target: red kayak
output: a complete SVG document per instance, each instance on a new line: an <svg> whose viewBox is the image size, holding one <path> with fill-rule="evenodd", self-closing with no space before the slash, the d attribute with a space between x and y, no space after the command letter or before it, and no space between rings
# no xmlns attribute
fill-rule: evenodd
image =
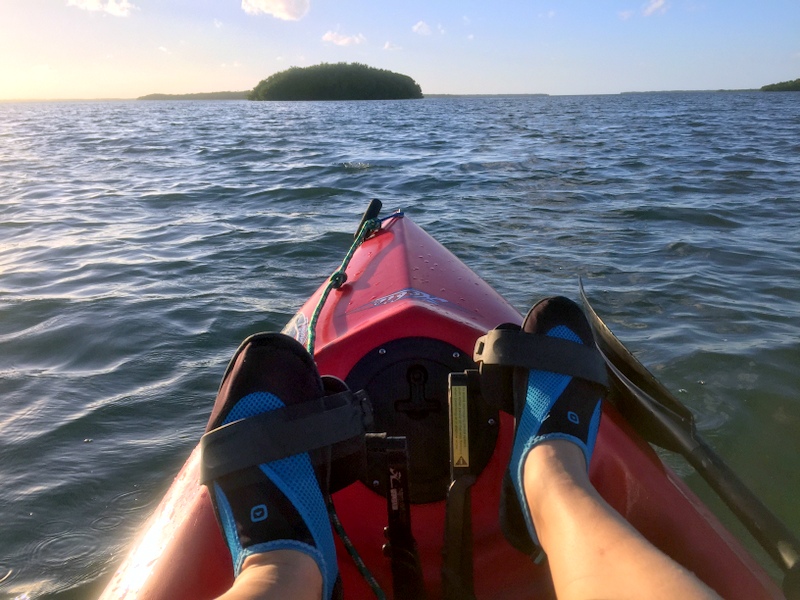
<svg viewBox="0 0 800 600"><path fill-rule="evenodd" d="M476 598L554 598L547 562L536 564L508 544L500 530L498 515L499 495L512 444L513 419L486 401L469 410L469 441L454 442L448 408L448 374L476 368L472 356L476 339L501 323L521 323L521 315L485 282L413 222L400 214L388 218L356 249L346 269L346 282L329 294L318 315L314 355L321 373L340 377L354 389L366 389L374 412L373 431L405 437L408 445L410 521L427 598L455 597L449 579L465 577ZM778 586L713 514L624 419L612 402L606 402L589 475L602 496L656 546L692 571L726 599L784 598ZM215 597L231 587L233 576L230 556L216 522L206 488L199 484L200 452L195 448L101 598L193 600ZM332 495L338 516L355 549L388 598L393 597L392 562L382 548L386 543L388 481L379 465L369 464L361 480ZM346 598L374 597L363 573L337 536L337 554ZM303 306L284 331L306 343L317 305L328 286L323 285ZM450 459L459 442L471 465L468 493L449 491L462 456ZM469 528L454 527L452 515L461 515Z"/></svg>

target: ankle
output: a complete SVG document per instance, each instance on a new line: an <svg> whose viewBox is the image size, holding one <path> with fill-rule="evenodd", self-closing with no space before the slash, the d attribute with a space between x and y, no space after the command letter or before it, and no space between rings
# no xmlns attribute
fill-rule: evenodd
<svg viewBox="0 0 800 600"><path fill-rule="evenodd" d="M318 597L322 592L323 583L321 570L314 559L310 556L302 552L291 550L277 550L253 555L245 559L240 578L250 576L254 581L269 582L273 585L277 584L288 586L292 589L305 589L318 591L313 596Z"/></svg>
<svg viewBox="0 0 800 600"><path fill-rule="evenodd" d="M270 597L291 598L295 600L319 600L323 590L322 574L315 560L310 556L302 552L291 550L276 550L248 556L244 561L243 568L230 591L218 600L230 600L242 598L263 598Z"/></svg>
<svg viewBox="0 0 800 600"><path fill-rule="evenodd" d="M525 459L524 471L526 482L528 478L540 480L553 473L566 473L572 476L585 476L588 470L583 450L576 444L571 441L562 439L549 439L536 444L529 452Z"/></svg>
<svg viewBox="0 0 800 600"><path fill-rule="evenodd" d="M523 482L526 500L535 526L539 530L543 520L543 511L554 501L553 496L567 496L577 490L589 491L593 489L588 477L586 462L582 449L571 441L555 439L539 443L529 452L525 460Z"/></svg>

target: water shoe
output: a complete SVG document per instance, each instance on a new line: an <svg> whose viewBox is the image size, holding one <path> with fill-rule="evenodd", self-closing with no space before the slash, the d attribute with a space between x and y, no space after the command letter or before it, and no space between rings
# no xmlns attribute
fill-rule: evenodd
<svg viewBox="0 0 800 600"><path fill-rule="evenodd" d="M528 509L523 486L523 470L526 457L534 446L546 440L562 439L571 441L582 449L588 469L595 443L601 415L601 402L608 385L604 362L596 348L590 327L578 305L565 297L552 297L537 303L525 317L520 331L505 326L492 331L478 341L475 358L488 364L513 367L511 384L513 404L505 400L504 405L512 409L516 420L515 438L510 462L503 484L500 513L501 526L507 538L514 546L532 557L540 554L537 537Z"/></svg>
<svg viewBox="0 0 800 600"><path fill-rule="evenodd" d="M329 488L332 445L346 443L363 436L363 423L360 408L339 379L332 393L327 390L312 358L299 342L282 334L269 333L255 335L246 340L235 354L224 376L201 446L203 453L201 481L208 486L214 508L232 557L235 576L239 574L246 557L258 553L289 549L305 553L316 561L323 578L323 599L331 598L337 585L338 571L333 537L324 494Z"/></svg>

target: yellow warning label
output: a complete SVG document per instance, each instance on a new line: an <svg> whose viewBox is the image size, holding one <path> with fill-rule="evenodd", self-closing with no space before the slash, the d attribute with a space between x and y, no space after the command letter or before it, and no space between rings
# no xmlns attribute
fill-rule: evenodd
<svg viewBox="0 0 800 600"><path fill-rule="evenodd" d="M469 467L469 442L468 419L468 398L466 386L451 386L451 412L452 446L453 458L457 467Z"/></svg>

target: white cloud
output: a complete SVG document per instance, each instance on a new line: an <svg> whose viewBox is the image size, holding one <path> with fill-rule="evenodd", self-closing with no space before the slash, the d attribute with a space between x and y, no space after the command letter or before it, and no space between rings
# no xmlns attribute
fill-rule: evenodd
<svg viewBox="0 0 800 600"><path fill-rule="evenodd" d="M159 46L158 49L160 51L166 54L171 54L171 53L167 48L163 46Z"/></svg>
<svg viewBox="0 0 800 600"><path fill-rule="evenodd" d="M310 6L310 0L242 0L242 9L247 13L252 15L267 14L279 19L286 20L300 20L308 13Z"/></svg>
<svg viewBox="0 0 800 600"><path fill-rule="evenodd" d="M668 8L667 0L649 0L648 4L644 7L643 12L644 16L650 16L658 12L665 13Z"/></svg>
<svg viewBox="0 0 800 600"><path fill-rule="evenodd" d="M419 21L412 27L412 31L420 35L430 35L431 30L429 25L423 21Z"/></svg>
<svg viewBox="0 0 800 600"><path fill-rule="evenodd" d="M446 30L444 28L441 24L438 24L437 27L439 33L443 35L446 34Z"/></svg>
<svg viewBox="0 0 800 600"><path fill-rule="evenodd" d="M219 29L220 28L223 26L223 23L219 20L215 18L213 21L213 23L214 27Z"/></svg>
<svg viewBox="0 0 800 600"><path fill-rule="evenodd" d="M631 10L630 10L619 11L618 15L621 20L626 21L630 19L635 15L635 11Z"/></svg>
<svg viewBox="0 0 800 600"><path fill-rule="evenodd" d="M328 42L341 46L346 46L357 45L366 42L366 38L361 33L352 36L344 35L333 31L329 31L323 35L322 40Z"/></svg>
<svg viewBox="0 0 800 600"><path fill-rule="evenodd" d="M467 36L467 40L472 41L476 38L475 37L474 34L468 34Z"/></svg>
<svg viewBox="0 0 800 600"><path fill-rule="evenodd" d="M551 9L547 12L538 14L539 18L544 18L551 19L555 17L556 15L556 11Z"/></svg>
<svg viewBox="0 0 800 600"><path fill-rule="evenodd" d="M401 50L402 48L398 45L394 44L389 41L386 41L383 47L384 50Z"/></svg>
<svg viewBox="0 0 800 600"><path fill-rule="evenodd" d="M105 12L113 16L122 17L126 17L130 15L131 10L138 8L128 0L67 0L67 6L74 6L82 10L95 11L100 11Z"/></svg>
<svg viewBox="0 0 800 600"><path fill-rule="evenodd" d="M137 8L128 1L130 0L108 0L104 6L104 11L114 16L123 17L129 16L131 10Z"/></svg>

